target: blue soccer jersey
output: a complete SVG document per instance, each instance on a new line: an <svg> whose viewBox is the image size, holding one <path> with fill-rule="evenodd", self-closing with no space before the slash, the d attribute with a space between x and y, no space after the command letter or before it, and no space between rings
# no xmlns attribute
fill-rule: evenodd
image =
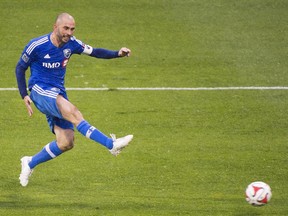
<svg viewBox="0 0 288 216"><path fill-rule="evenodd" d="M51 33L32 40L28 43L23 52L19 62L22 66L26 68L30 67L31 75L29 79L28 88L31 89L36 83L59 88L63 91L65 91L64 84L64 80L66 72L66 67L69 60L72 54L80 54L84 52L87 53L87 49L92 49L92 47L84 44L73 36L70 39L70 40L61 47L57 47L51 42L50 37Z"/></svg>

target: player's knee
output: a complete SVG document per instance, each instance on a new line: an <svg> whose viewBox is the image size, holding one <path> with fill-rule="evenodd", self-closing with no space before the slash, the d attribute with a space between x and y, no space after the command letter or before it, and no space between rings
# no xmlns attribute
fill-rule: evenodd
<svg viewBox="0 0 288 216"><path fill-rule="evenodd" d="M65 147L66 152L67 151L72 149L74 146L74 141L72 141L68 143L67 144Z"/></svg>
<svg viewBox="0 0 288 216"><path fill-rule="evenodd" d="M57 138L57 142L59 146L59 147L63 152L66 151L71 150L74 146L74 133L69 131L64 135L66 136L58 136Z"/></svg>
<svg viewBox="0 0 288 216"><path fill-rule="evenodd" d="M59 142L58 145L59 143L59 148L64 152L70 150L74 147L74 139L72 140L68 140L64 142Z"/></svg>

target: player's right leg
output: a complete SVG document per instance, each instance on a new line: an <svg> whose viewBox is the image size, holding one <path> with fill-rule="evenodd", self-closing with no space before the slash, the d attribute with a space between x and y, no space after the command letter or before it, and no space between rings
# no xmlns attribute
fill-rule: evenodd
<svg viewBox="0 0 288 216"><path fill-rule="evenodd" d="M33 157L26 156L21 158L21 172L19 177L20 183L23 187L27 186L29 181L29 177L30 177L33 171L34 170L30 168L28 164L29 164L32 158Z"/></svg>
<svg viewBox="0 0 288 216"><path fill-rule="evenodd" d="M21 159L21 172L19 178L21 186L27 186L30 177L32 173L34 168L41 163L48 161L60 155L65 151L70 149L73 147L74 137L74 127L72 123L63 119L62 120L62 116L57 107L56 100L58 93L57 88L55 91L51 90L45 90L38 86L34 86L31 92L30 96L33 101L35 105L41 112L46 114L47 120L52 131L52 132L56 134L56 140L49 143L39 152L32 157L26 156Z"/></svg>
<svg viewBox="0 0 288 216"><path fill-rule="evenodd" d="M60 150L58 146L56 141L52 141L54 142L49 143L39 152L33 156L29 157L29 156L22 157L21 160L21 172L19 177L20 183L24 187L28 185L29 179L32 173L34 168L41 163L48 161L60 155L63 151Z"/></svg>
<svg viewBox="0 0 288 216"><path fill-rule="evenodd" d="M21 159L21 173L19 178L21 186L27 186L30 177L32 173L34 168L40 164L46 162L59 156L64 152L73 148L74 142L74 131L70 129L64 129L56 125L54 125L54 131L56 135L56 141L47 144L43 149L33 156L32 157L26 156L22 158Z"/></svg>

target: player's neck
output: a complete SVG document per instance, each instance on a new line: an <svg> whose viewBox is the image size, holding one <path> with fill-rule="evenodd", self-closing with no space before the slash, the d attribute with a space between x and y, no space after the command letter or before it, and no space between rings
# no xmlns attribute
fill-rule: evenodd
<svg viewBox="0 0 288 216"><path fill-rule="evenodd" d="M50 34L50 39L53 45L57 47L61 47L63 44L63 42L59 41L53 31L51 35Z"/></svg>

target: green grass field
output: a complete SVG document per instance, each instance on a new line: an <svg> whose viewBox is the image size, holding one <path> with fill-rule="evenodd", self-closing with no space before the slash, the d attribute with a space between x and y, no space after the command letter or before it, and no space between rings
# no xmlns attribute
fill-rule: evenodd
<svg viewBox="0 0 288 216"><path fill-rule="evenodd" d="M134 141L117 159L101 146L75 133L76 143L75 148L56 159L40 165L35 169L28 186L24 188L19 184L20 158L25 155L33 155L54 138L48 127L45 117L35 109L33 117L29 119L24 105L17 91L0 91L1 104L0 144L1 148L0 165L0 215L108 215L133 216L137 215L254 216L288 215L287 197L288 193L287 171L288 153L287 135L288 125L288 90L273 90L154 91L68 91L70 100L79 108L87 120L107 134L114 133L119 136L134 134ZM107 87L113 89L119 87L208 87L287 86L288 2L284 0L137 0L101 0L41 1L0 0L0 54L1 88L16 88L14 69L24 47L30 39L50 32L56 15L65 10L75 16L77 30L74 35L89 45L116 50L124 45L132 49L133 55L129 58L110 60L99 60L83 56L73 56L67 68L66 87ZM271 186L273 195L270 204L260 208L250 206L245 200L244 192L247 185L256 180L264 181Z"/></svg>

